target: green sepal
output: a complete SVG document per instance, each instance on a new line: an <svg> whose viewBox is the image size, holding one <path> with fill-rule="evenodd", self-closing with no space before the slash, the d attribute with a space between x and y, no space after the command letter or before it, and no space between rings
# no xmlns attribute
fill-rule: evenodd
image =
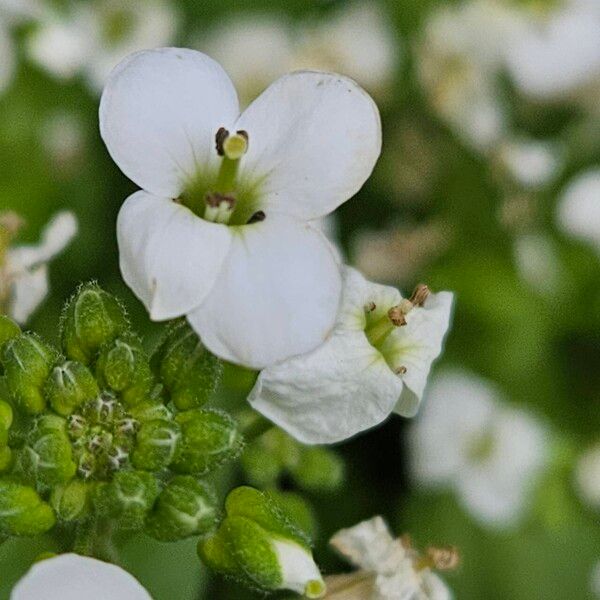
<svg viewBox="0 0 600 600"><path fill-rule="evenodd" d="M345 465L342 459L335 451L322 447L304 447L300 455L300 460L294 465L289 467L290 472L297 485L303 489L313 492L333 492L340 488L344 481L345 477Z"/></svg>
<svg viewBox="0 0 600 600"><path fill-rule="evenodd" d="M0 315L0 347L6 342L11 339L19 335L21 332L20 326L6 315Z"/></svg>
<svg viewBox="0 0 600 600"><path fill-rule="evenodd" d="M163 419L155 419L142 423L136 437L135 445L132 456L132 463L138 469L150 471L159 471L169 466L175 455L177 445L181 435L180 427L176 422Z"/></svg>
<svg viewBox="0 0 600 600"><path fill-rule="evenodd" d="M39 414L46 408L46 402L43 392L43 388L53 365L59 354L51 347L34 334L21 334L10 339L2 348L0 355L0 360L3 366L7 385L11 395L20 409L24 412L30 414Z"/></svg>
<svg viewBox="0 0 600 600"><path fill-rule="evenodd" d="M4 400L0 400L0 428L4 429L8 431L13 423L13 410L10 404Z"/></svg>
<svg viewBox="0 0 600 600"><path fill-rule="evenodd" d="M67 361L52 370L44 387L44 393L47 401L54 411L64 416L68 416L84 403L98 396L100 392L95 378L88 368L80 362L74 361Z"/></svg>
<svg viewBox="0 0 600 600"><path fill-rule="evenodd" d="M170 409L157 399L153 399L142 402L129 409L129 414L138 421L142 423L148 421L159 419L170 420L174 417Z"/></svg>
<svg viewBox="0 0 600 600"><path fill-rule="evenodd" d="M307 500L300 495L294 492L277 490L270 490L266 493L278 506L295 528L301 531L308 541L312 541L317 537L318 529L317 517L313 507Z"/></svg>
<svg viewBox="0 0 600 600"><path fill-rule="evenodd" d="M200 558L207 566L217 572L234 577L242 577L239 568L235 559L227 546L226 535L222 525L215 534L206 539L199 540L197 547L197 551Z"/></svg>
<svg viewBox="0 0 600 600"><path fill-rule="evenodd" d="M212 471L224 463L237 457L241 450L243 441L237 427L236 421L229 415L221 411L200 409L195 409L180 413L175 417L175 421L180 425L182 434L177 447L176 456L170 467L175 471L181 473L204 475Z"/></svg>
<svg viewBox="0 0 600 600"><path fill-rule="evenodd" d="M98 484L93 495L94 508L98 516L105 517L115 520L119 528L129 530L140 530L159 493L159 485L156 479L152 474L142 471L118 471L111 482Z"/></svg>
<svg viewBox="0 0 600 600"><path fill-rule="evenodd" d="M214 392L221 378L223 370L223 364L219 359L207 350L185 319L181 319L171 324L162 343L151 358L153 367L163 382L172 401L177 408L183 411L203 406Z"/></svg>
<svg viewBox="0 0 600 600"><path fill-rule="evenodd" d="M92 483L85 482L75 479L67 484L56 486L52 491L50 498L50 504L54 510L58 520L67 523L78 522L88 517L90 513L90 498L93 487Z"/></svg>
<svg viewBox="0 0 600 600"><path fill-rule="evenodd" d="M11 536L31 536L44 533L52 528L56 521L55 516L50 506L44 502L33 488L9 481L0 481L0 535Z"/></svg>
<svg viewBox="0 0 600 600"><path fill-rule="evenodd" d="M151 536L160 541L174 541L197 535L205 535L213 530L216 526L218 518L218 511L215 491L205 483L197 481L193 476L175 476L162 491L154 508L148 517L146 523L146 532Z"/></svg>
<svg viewBox="0 0 600 600"><path fill-rule="evenodd" d="M74 296L70 299L65 307L61 324L61 341L63 350L68 358L81 362L87 365L94 361L101 346L108 343L129 330L129 324L125 310L117 298L107 293L95 283L90 283L80 287Z"/></svg>
<svg viewBox="0 0 600 600"><path fill-rule="evenodd" d="M134 406L148 399L154 386L154 378L150 367L149 360L139 340L131 335L118 338L101 348L96 365L96 372L99 382L119 394L122 401L129 406Z"/></svg>
<svg viewBox="0 0 600 600"><path fill-rule="evenodd" d="M14 453L11 448L7 446L2 446L4 447L0 447L0 473L5 473L11 470L14 463Z"/></svg>

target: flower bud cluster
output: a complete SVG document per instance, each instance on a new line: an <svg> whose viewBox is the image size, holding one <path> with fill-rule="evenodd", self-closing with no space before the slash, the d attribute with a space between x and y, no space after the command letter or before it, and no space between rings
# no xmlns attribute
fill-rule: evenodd
<svg viewBox="0 0 600 600"><path fill-rule="evenodd" d="M156 352L149 358L118 300L93 283L81 287L66 306L61 324L60 352L35 334L23 332L8 318L0 316L0 538L44 533L57 525L77 532L93 530L98 523L109 523L112 529L142 531L163 542L211 532L218 522L218 503L211 484L202 479L239 453L243 442L236 423L228 414L205 406L219 381L222 363L208 352L185 321L173 322Z"/></svg>

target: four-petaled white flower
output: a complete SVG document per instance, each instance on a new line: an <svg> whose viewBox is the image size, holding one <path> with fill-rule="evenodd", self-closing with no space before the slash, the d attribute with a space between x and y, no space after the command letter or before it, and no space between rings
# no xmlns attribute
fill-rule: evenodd
<svg viewBox="0 0 600 600"><path fill-rule="evenodd" d="M151 596L135 578L120 567L91 558L72 554L64 554L37 562L12 590L10 600L83 600L138 600L152 600Z"/></svg>
<svg viewBox="0 0 600 600"><path fill-rule="evenodd" d="M549 446L549 434L544 424L522 410L507 405L500 401L498 392L489 383L460 372L446 372L438 377L432 384L420 415L413 427L410 438L412 470L417 482L426 486L452 488L470 514L485 525L501 528L514 525L524 514L534 487L548 462Z"/></svg>
<svg viewBox="0 0 600 600"><path fill-rule="evenodd" d="M572 180L568 184L561 194L558 204L557 218L558 224L565 232L572 236L591 243L599 254L600 252L600 167L594 167L579 174Z"/></svg>
<svg viewBox="0 0 600 600"><path fill-rule="evenodd" d="M344 287L342 303L335 328L325 343L310 353L281 362L262 371L249 397L250 405L303 443L334 443L380 423L394 411L403 416L413 416L417 411L431 365L441 351L443 338L449 326L452 303L452 293L429 294L426 286L418 286L410 300L404 299L395 288L371 283L353 268L346 267L344 273Z"/></svg>
<svg viewBox="0 0 600 600"><path fill-rule="evenodd" d="M452 569L457 565L458 555L455 548L430 548L426 555L422 555L413 548L407 538L394 539L382 517L377 516L348 529L344 529L335 534L330 543L340 554L360 570L352 574L327 577L326 582L329 589L325 600L449 600L452 594L445 583L432 569Z"/></svg>
<svg viewBox="0 0 600 600"><path fill-rule="evenodd" d="M224 359L258 369L297 354L311 351L325 339L334 324L341 293L341 274L328 241L307 222L326 215L358 191L373 169L381 148L381 122L374 101L352 81L339 75L298 71L276 81L240 115L234 86L219 64L197 51L170 48L136 53L121 63L111 74L100 103L101 134L116 164L144 190L133 194L122 207L117 224L121 271L126 282L147 307L153 320L171 319L184 314L210 350Z"/></svg>
<svg viewBox="0 0 600 600"><path fill-rule="evenodd" d="M19 217L13 213L0 214L0 313L4 312L23 325L48 294L48 274L47 263L69 244L77 232L77 221L72 212L64 211L57 214L44 229L39 245L9 245L16 235L21 224Z"/></svg>

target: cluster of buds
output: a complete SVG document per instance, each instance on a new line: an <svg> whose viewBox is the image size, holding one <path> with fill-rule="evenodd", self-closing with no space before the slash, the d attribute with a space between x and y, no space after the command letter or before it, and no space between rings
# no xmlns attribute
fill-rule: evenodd
<svg viewBox="0 0 600 600"><path fill-rule="evenodd" d="M159 347L150 358L133 330L119 301L93 283L83 286L67 304L61 323L60 352L33 333L25 333L9 318L0 316L0 538L41 534L56 526L73 533L75 548L80 553L103 556L93 537L103 523L113 530L138 530L164 542L210 533L217 526L219 513L216 495L206 477L224 463L239 455L243 442L236 421L225 412L205 407L218 382L222 368L220 361L207 351L184 320L171 323Z"/></svg>

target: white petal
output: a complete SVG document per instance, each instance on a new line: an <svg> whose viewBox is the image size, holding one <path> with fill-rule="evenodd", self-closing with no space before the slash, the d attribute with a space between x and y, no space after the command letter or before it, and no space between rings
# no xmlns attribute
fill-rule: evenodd
<svg viewBox="0 0 600 600"><path fill-rule="evenodd" d="M393 355L399 366L407 367L406 373L402 376L405 386L399 401L395 409L396 413L406 417L411 417L415 415L419 406L433 361L438 357L442 349L442 344L449 327L453 300L453 295L447 291L429 295L423 307L416 307L406 316L407 324L396 329L383 344L382 351L386 356Z"/></svg>
<svg viewBox="0 0 600 600"><path fill-rule="evenodd" d="M46 265L42 265L31 271L25 271L16 277L12 285L9 312L9 316L20 324L25 324L26 322L48 294L49 287L48 282L48 271Z"/></svg>
<svg viewBox="0 0 600 600"><path fill-rule="evenodd" d="M378 110L371 98L353 80L337 75L307 71L289 74L276 81L242 114L235 127L249 133L249 148L242 164L243 175L252 181L260 181L261 206L268 215L271 210L306 219L312 219L326 215L356 193L370 175L381 150L381 125Z"/></svg>
<svg viewBox="0 0 600 600"><path fill-rule="evenodd" d="M213 289L201 306L188 315L188 319L210 350L224 359L253 368L259 369L298 354L309 352L325 340L333 326L341 295L341 278L336 260L326 239L307 224L303 224L291 219L270 215L262 222L236 228L229 228L233 233L230 253Z"/></svg>
<svg viewBox="0 0 600 600"><path fill-rule="evenodd" d="M216 131L222 126L230 129L239 113L238 100L230 79L217 63L202 53L186 49L165 48L135 53L120 63L109 76L100 105L100 125L102 137L113 159L125 174L142 188L159 196L178 197L187 181L197 175L198 171L215 165L218 157L214 148Z"/></svg>
<svg viewBox="0 0 600 600"><path fill-rule="evenodd" d="M62 211L53 217L52 219L43 230L39 245L29 245L19 246L11 250L11 260L15 261L21 268L30 268L47 262L60 253L72 240L76 234L78 229L77 219L73 213L69 211Z"/></svg>
<svg viewBox="0 0 600 600"><path fill-rule="evenodd" d="M295 543L284 540L273 540L272 545L278 561L281 572L281 577L282 581L280 588L294 591L303 595L309 582L323 582L320 571L315 563L311 553L299 545Z"/></svg>
<svg viewBox="0 0 600 600"><path fill-rule="evenodd" d="M323 344L311 353L291 359L265 369L259 377L249 397L250 404L258 411L281 427L301 442L310 444L338 442L380 423L390 415L402 391L402 380L393 373L377 350L371 346L362 332L343 332L337 331Z"/></svg>
<svg viewBox="0 0 600 600"><path fill-rule="evenodd" d="M376 572L380 572L385 563L389 560L390 555L397 552L397 547L385 521L379 515L352 527L340 530L330 539L330 544L353 565L361 569Z"/></svg>
<svg viewBox="0 0 600 600"><path fill-rule="evenodd" d="M227 255L231 244L231 232L227 226L207 222L195 215L185 207L175 202L140 191L129 197L122 207L117 220L117 235L119 247L121 272L125 281L149 311L152 320L162 320L180 316L200 305L212 288Z"/></svg>
<svg viewBox="0 0 600 600"><path fill-rule="evenodd" d="M83 600L107 600L152 600L148 593L134 577L119 567L94 559L73 554L66 554L36 563L17 584L11 594L11 600Z"/></svg>

